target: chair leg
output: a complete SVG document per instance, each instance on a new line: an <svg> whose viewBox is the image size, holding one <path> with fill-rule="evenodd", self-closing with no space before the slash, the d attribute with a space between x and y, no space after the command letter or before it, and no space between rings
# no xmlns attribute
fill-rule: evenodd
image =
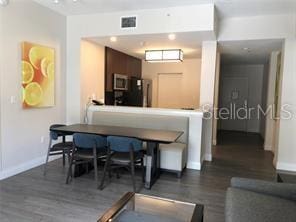
<svg viewBox="0 0 296 222"><path fill-rule="evenodd" d="M89 172L89 163L87 163L85 164L86 170L87 175Z"/></svg>
<svg viewBox="0 0 296 222"><path fill-rule="evenodd" d="M133 187L134 192L136 192L135 176L135 170L134 161L131 161L131 175L132 179Z"/></svg>
<svg viewBox="0 0 296 222"><path fill-rule="evenodd" d="M110 162L108 165L107 171L108 169L108 176L110 180L112 177L112 168L110 166Z"/></svg>
<svg viewBox="0 0 296 222"><path fill-rule="evenodd" d="M68 163L70 166L71 158L71 149L67 149L67 153Z"/></svg>
<svg viewBox="0 0 296 222"><path fill-rule="evenodd" d="M98 169L97 162L97 158L96 145L93 149L93 157L94 171L95 175L94 176L95 180L96 188L98 188ZM87 167L88 169L88 166Z"/></svg>
<svg viewBox="0 0 296 222"><path fill-rule="evenodd" d="M133 187L134 192L136 192L135 177L135 169L134 154L133 149L131 149L130 152L130 159L131 175L132 179Z"/></svg>
<svg viewBox="0 0 296 222"><path fill-rule="evenodd" d="M47 154L44 166L44 172L43 173L45 177L46 174L46 170L49 158L51 146L52 145L52 141L50 137L49 144Z"/></svg>
<svg viewBox="0 0 296 222"><path fill-rule="evenodd" d="M69 182L69 178L71 177L72 178L73 177L72 172L72 167L74 159L74 150L73 148L72 155L70 161L69 167L67 175L66 184L70 183Z"/></svg>
<svg viewBox="0 0 296 222"><path fill-rule="evenodd" d="M120 177L120 169L118 167L116 170L116 178L119 179Z"/></svg>
<svg viewBox="0 0 296 222"><path fill-rule="evenodd" d="M142 181L144 184L145 180L145 169L144 164L144 160L142 157L141 162L142 176Z"/></svg>
<svg viewBox="0 0 296 222"><path fill-rule="evenodd" d="M63 160L63 166L65 166L65 150L63 148L63 154L62 152Z"/></svg>
<svg viewBox="0 0 296 222"><path fill-rule="evenodd" d="M104 179L105 181L106 174L109 169L111 154L108 152L106 160L104 167L104 170L101 182L99 189L102 190L104 185Z"/></svg>

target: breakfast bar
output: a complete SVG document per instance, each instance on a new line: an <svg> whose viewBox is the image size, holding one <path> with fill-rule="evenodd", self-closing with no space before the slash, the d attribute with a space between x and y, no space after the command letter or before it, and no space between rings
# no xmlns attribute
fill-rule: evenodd
<svg viewBox="0 0 296 222"><path fill-rule="evenodd" d="M190 169L200 170L204 160L211 161L211 137L209 132L211 131L211 121L205 118L204 119L205 113L199 110L168 109L156 108L130 107L120 106L89 106L87 113L88 124L106 125L126 127L145 128L149 129L166 130L181 131L185 133L182 136L172 149L167 148L165 145L160 148L164 155L162 155L161 159L163 167L171 171L182 171L182 169L175 169L172 165L172 159L176 160L179 154L177 153L180 149L180 144L186 144L186 149L179 155L183 155L180 165L182 168L186 167ZM173 165L177 165L174 161Z"/></svg>

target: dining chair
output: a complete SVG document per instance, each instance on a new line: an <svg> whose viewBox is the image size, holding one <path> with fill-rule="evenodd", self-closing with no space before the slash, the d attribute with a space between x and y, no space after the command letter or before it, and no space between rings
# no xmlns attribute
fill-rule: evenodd
<svg viewBox="0 0 296 222"><path fill-rule="evenodd" d="M110 174L113 169L116 169L117 177L119 179L119 174L118 169L123 167L129 170L131 173L133 188L134 191L136 191L135 176L135 164L141 164L142 172L142 180L144 183L144 164L143 160L144 156L143 151L143 145L142 141L134 138L114 136L107 136L107 143L108 147L107 152L107 157L104 168L104 171L100 187L101 191L103 189L105 177L107 172Z"/></svg>
<svg viewBox="0 0 296 222"><path fill-rule="evenodd" d="M62 124L54 124L49 127L49 144L46 158L44 168L44 175L46 175L47 166L49 158L49 156L60 155L62 155L63 159L63 166L65 166L66 153L68 157L68 159L69 163L70 161L70 154L73 144L71 141L66 141L66 136L70 134L63 133L59 133L52 131L54 128L66 126ZM63 139L59 142L54 143L54 141L58 141L59 138Z"/></svg>
<svg viewBox="0 0 296 222"><path fill-rule="evenodd" d="M102 137L102 136L83 133L75 133L73 136L73 144L72 154L66 181L66 184L70 183L69 182L70 177L73 178L72 170L72 166L74 165L87 164L93 162L94 168L94 176L97 188L98 186L98 165L97 167L98 160L105 158L107 153L107 144L106 137Z"/></svg>

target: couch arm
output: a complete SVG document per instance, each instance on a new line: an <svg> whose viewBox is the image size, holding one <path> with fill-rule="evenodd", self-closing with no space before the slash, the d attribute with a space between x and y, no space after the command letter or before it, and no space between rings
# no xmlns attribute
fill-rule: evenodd
<svg viewBox="0 0 296 222"><path fill-rule="evenodd" d="M296 184L280 183L260 180L241 178L232 178L231 181L231 187L242 189L258 193L269 195L286 199L294 201L296 201Z"/></svg>

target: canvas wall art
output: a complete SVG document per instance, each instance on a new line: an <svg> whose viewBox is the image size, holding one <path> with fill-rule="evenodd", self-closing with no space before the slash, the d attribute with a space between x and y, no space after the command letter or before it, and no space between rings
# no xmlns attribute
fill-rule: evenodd
<svg viewBox="0 0 296 222"><path fill-rule="evenodd" d="M22 58L21 62L22 78L22 82L23 108L28 108L49 107L54 106L55 100L54 89L55 67L55 52L53 48L48 47L39 45L32 43L26 42L22 42Z"/></svg>

